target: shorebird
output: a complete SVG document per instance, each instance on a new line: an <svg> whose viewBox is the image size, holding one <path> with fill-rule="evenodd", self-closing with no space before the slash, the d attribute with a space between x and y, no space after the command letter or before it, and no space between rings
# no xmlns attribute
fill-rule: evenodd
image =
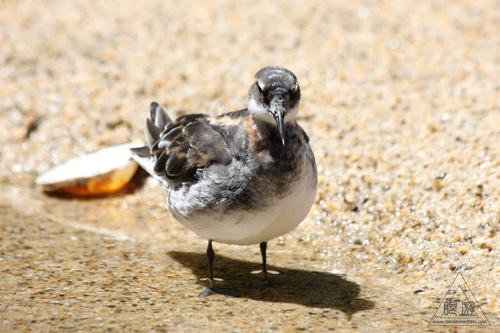
<svg viewBox="0 0 500 333"><path fill-rule="evenodd" d="M134 159L150 174L155 178L168 194L168 210L175 219L202 238L208 240L207 254L209 270L210 290L218 292L214 285L213 263L215 257L212 242L240 245L260 244L262 259L262 270L266 283L268 279L266 259L267 242L290 231L299 225L308 213L314 202L317 189L317 172L315 158L306 133L296 122L301 96L300 89L296 76L290 71L280 66L270 66L258 71L250 88L248 108L215 116L203 114L191 114L172 120L164 108L154 101L151 105L150 116L146 121L147 146L133 149Z"/></svg>

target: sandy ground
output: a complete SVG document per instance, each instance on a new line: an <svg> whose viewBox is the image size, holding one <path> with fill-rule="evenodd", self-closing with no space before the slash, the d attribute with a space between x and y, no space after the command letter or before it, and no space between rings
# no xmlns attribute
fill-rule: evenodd
<svg viewBox="0 0 500 333"><path fill-rule="evenodd" d="M454 329L427 326L458 271L462 272L492 327L462 327L457 330L500 330L500 33L500 1L210 1L36 1L0 1L0 326L1 331L254 331L335 330L436 331ZM247 273L259 267L258 248L217 245L216 274L224 278L223 285L233 286L240 298L197 297L206 286L205 242L177 224L165 210L165 194L150 180L140 191L107 198L83 200L44 196L35 185L36 177L68 159L120 143L144 140L143 123L153 99L165 105L173 116L197 112L216 114L245 107L255 72L267 65L283 65L297 74L304 95L299 120L311 138L319 167L320 184L317 201L306 220L295 231L269 243L269 262L279 272L271 288L263 289L259 277Z"/></svg>

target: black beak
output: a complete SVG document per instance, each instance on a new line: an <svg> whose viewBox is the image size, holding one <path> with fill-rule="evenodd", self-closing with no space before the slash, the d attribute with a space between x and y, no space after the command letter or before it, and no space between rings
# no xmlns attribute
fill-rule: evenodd
<svg viewBox="0 0 500 333"><path fill-rule="evenodd" d="M284 110L286 109L281 106L280 107L274 108L273 107L272 113L277 124L278 129L280 136L282 140L282 144L285 145L285 128L284 119L286 111Z"/></svg>

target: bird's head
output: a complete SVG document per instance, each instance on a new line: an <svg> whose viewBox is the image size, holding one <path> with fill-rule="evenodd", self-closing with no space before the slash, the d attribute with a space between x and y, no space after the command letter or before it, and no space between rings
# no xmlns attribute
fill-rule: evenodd
<svg viewBox="0 0 500 333"><path fill-rule="evenodd" d="M283 145L285 145L285 124L288 122L294 122L299 108L301 94L298 82L296 76L290 71L282 67L276 66L270 66L262 69L256 74L254 83L249 90L249 104L248 109L255 118L269 123L277 127L282 140Z"/></svg>

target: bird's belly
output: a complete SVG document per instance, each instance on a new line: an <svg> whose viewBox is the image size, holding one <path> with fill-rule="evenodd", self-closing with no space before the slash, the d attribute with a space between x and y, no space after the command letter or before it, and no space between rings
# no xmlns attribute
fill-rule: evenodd
<svg viewBox="0 0 500 333"><path fill-rule="evenodd" d="M296 228L307 215L314 201L317 188L316 183L304 176L285 197L279 199L265 198L270 202L261 209L248 209L242 208L235 210L230 210L224 213L216 210L203 211L199 213L189 213L176 203L171 192L168 208L173 217L186 227L201 237L218 242L239 245L248 245L260 243L280 236Z"/></svg>

